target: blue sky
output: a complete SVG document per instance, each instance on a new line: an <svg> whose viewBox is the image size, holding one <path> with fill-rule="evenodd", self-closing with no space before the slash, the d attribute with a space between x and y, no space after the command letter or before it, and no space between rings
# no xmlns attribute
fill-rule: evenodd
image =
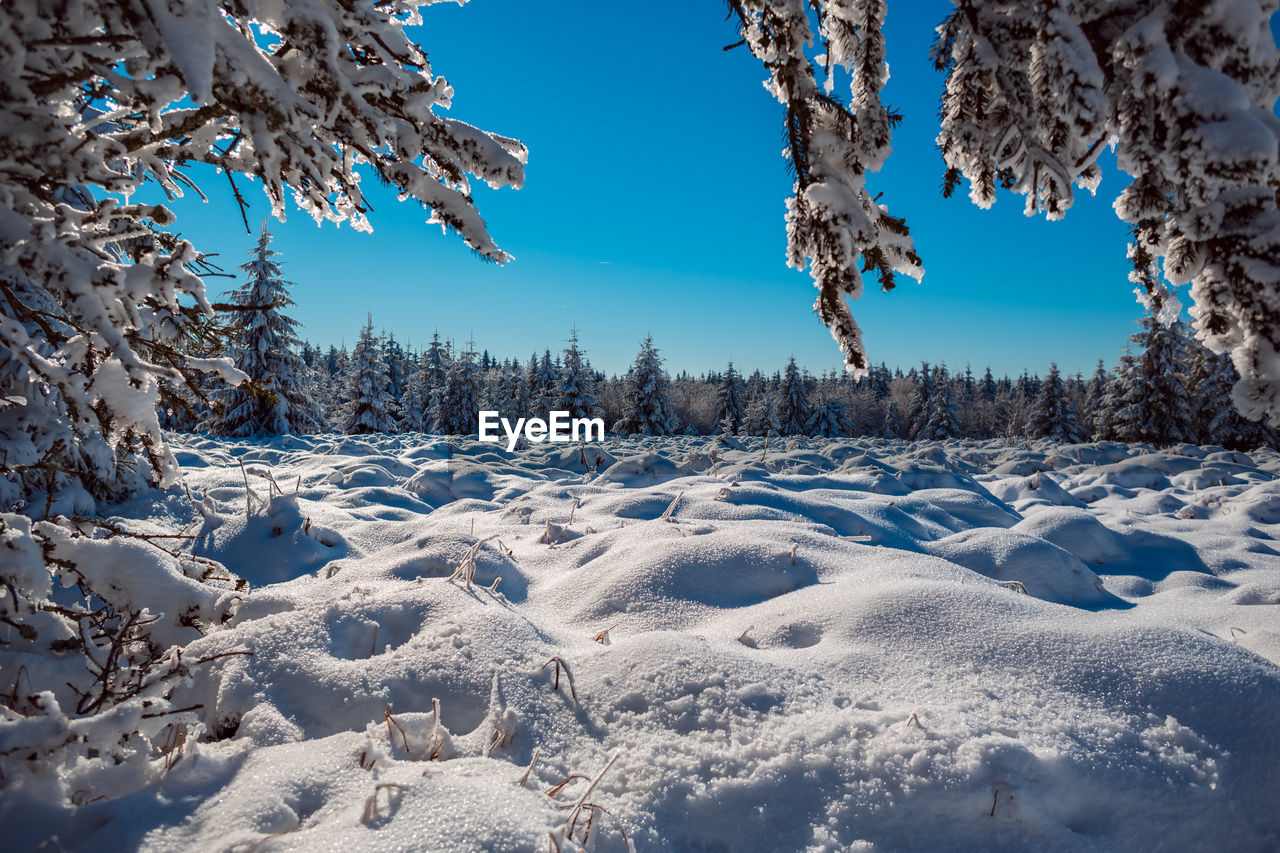
<svg viewBox="0 0 1280 853"><path fill-rule="evenodd" d="M502 268L481 262L459 240L425 224L425 212L366 181L374 207L372 235L315 223L295 208L283 223L271 222L304 337L322 344L352 342L367 314L402 341L423 344L434 331L503 356L560 348L574 325L595 368L623 373L645 334L652 332L670 371L720 369L729 358L746 370L779 370L790 355L816 373L841 365L835 343L810 308L815 293L807 273L785 267L784 204L792 186L781 155L781 107L762 89L763 69L744 49L722 51L737 36L719 0L664 3L661 9L602 2L473 0L464 7L441 4L424 10L425 25L414 34L456 91L451 116L524 141L530 150L525 189L474 193L495 238L516 260ZM891 71L885 99L904 114L889 164L869 181L893 213L907 216L927 272L921 285L905 278L887 295L872 286L854 306L872 361L907 367L922 360L1003 373L1044 372L1054 360L1067 372L1091 371L1098 358L1113 361L1140 312L1127 279L1126 231L1110 204L1126 180L1110 159L1097 198L1082 191L1063 222L1023 217L1021 196L1006 194L987 212L972 206L963 187L951 200L940 197L942 163L934 145L937 102L943 80L927 59L934 29L950 4L929 0L891 6L886 30ZM252 245L221 177L202 179L212 202L178 201L179 230L231 272ZM249 222L256 227L269 208L254 188ZM208 279L211 293L232 286L227 279Z"/></svg>

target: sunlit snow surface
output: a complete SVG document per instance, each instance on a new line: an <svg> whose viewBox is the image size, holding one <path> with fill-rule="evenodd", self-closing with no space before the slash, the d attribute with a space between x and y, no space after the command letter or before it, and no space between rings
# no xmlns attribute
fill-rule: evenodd
<svg viewBox="0 0 1280 853"><path fill-rule="evenodd" d="M24 801L17 850L55 836L69 849L538 850L580 842L589 817L588 850L636 850L1069 849L1265 850L1280 847L1280 485L1280 456L1184 448L808 440L723 446L708 438L625 440L506 453L492 445L429 438L319 436L250 442L174 437L189 489L207 502L201 550L253 584L231 625L191 645L189 658L245 650L207 667L208 678L174 697L177 706L203 703L206 727L229 737L201 743L153 786L77 809ZM120 510L180 527L192 519L191 501L179 494ZM284 494L246 514L245 477L260 499L269 497L268 472ZM568 840L570 809L615 753L617 757L586 800ZM476 543L491 536L475 552L473 581L448 580Z"/></svg>

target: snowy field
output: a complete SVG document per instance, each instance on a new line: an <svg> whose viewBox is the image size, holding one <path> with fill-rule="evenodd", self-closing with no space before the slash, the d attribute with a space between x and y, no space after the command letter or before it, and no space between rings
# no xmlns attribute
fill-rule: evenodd
<svg viewBox="0 0 1280 853"><path fill-rule="evenodd" d="M540 446L523 453L420 436L309 436L245 442L174 436L192 499L180 492L116 509L122 519L206 535L198 550L252 584L227 625L189 643L187 659L212 658L172 699L179 708L199 704L205 735L172 749L144 787L87 761L68 770L59 790L28 779L0 796L8 850L30 850L56 835L63 850L551 850L731 851L764 850L1277 850L1280 833L1280 456L1183 447L1157 452L1141 446L797 440L763 451L758 440L726 448L707 438L612 440L596 447ZM71 790L85 806L62 807Z"/></svg>

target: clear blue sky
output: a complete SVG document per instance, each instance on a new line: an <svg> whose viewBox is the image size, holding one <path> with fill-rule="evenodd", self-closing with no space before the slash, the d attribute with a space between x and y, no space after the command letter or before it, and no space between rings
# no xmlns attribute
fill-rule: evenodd
<svg viewBox="0 0 1280 853"><path fill-rule="evenodd" d="M368 311L378 326L417 346L435 331L505 357L561 347L573 325L597 370L624 372L644 335L652 332L670 371L720 369L729 358L746 370L779 370L790 354L815 373L841 365L835 343L810 308L815 292L807 273L785 267L784 204L792 185L782 158L781 107L762 89L763 69L744 49L721 50L738 37L719 0L663 3L661 9L592 0L474 0L463 7L442 4L424 10L426 25L415 32L434 66L457 90L451 116L523 140L531 150L524 190L475 191L494 238L516 259L503 268L481 262L459 240L425 224L425 212L366 181L374 206L372 235L323 225L293 208L286 223L271 222L305 338L323 344L353 342ZM937 102L943 80L927 59L934 28L950 5L940 0L891 4L887 27L890 74L885 100L905 114L888 166L869 182L895 214L906 215L927 271L922 285L905 278L887 295L872 286L854 306L872 361L907 367L922 360L1003 373L1044 372L1054 360L1067 372L1090 372L1098 358L1113 361L1140 312L1127 278L1126 229L1110 206L1126 179L1110 160L1096 199L1083 191L1063 222L1023 217L1021 196L1006 194L987 212L970 205L964 188L945 201L939 191L943 164L934 144ZM178 230L232 271L252 245L221 177L201 180L212 202L180 201ZM264 197L250 184L254 228L269 210ZM230 286L227 279L208 279L211 293Z"/></svg>

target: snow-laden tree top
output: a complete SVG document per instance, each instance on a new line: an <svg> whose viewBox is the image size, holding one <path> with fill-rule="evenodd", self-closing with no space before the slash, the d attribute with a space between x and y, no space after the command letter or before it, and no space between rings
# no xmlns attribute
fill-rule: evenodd
<svg viewBox="0 0 1280 853"><path fill-rule="evenodd" d="M1280 93L1280 64L1268 21L1278 6L1273 0L1040 0L1014 3L997 0L955 0L955 9L939 27L932 59L947 75L938 141L945 163L944 194L968 180L972 201L986 208L1001 187L1026 195L1028 214L1059 218L1071 207L1075 187L1095 191L1101 178L1096 159L1108 144L1115 148L1120 167L1134 179L1118 196L1114 209L1134 229L1130 254L1141 299L1172 320L1179 306L1165 285L1190 285L1196 335L1216 352L1230 352L1242 377L1234 399L1250 417L1280 413L1280 124L1272 110ZM895 116L879 99L888 75L882 34L886 0L727 0L747 46L770 73L765 85L786 108L787 152L795 171L795 194L788 207L789 262L809 269L820 292L815 308L840 344L849 369L862 373L868 367L860 332L844 301L862 294L861 272L874 271L887 291L898 272L919 278L923 270L903 220L893 217L866 186L866 175L885 163ZM833 72L848 71L850 92L844 100L835 92Z"/></svg>

